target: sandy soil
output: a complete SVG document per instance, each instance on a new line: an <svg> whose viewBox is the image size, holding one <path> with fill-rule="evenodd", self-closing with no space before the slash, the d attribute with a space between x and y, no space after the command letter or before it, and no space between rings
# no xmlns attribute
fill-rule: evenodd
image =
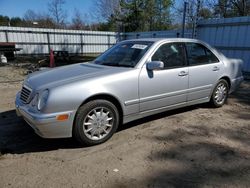
<svg viewBox="0 0 250 188"><path fill-rule="evenodd" d="M15 93L21 88L21 82L2 83L3 81L23 78L14 67L0 67L0 101L0 187L103 187L231 187L250 187L250 82L244 82L236 93L230 96L228 103L221 108L215 109L211 108L206 105L199 105L172 111L157 115L125 125L107 142L99 146L85 148L80 146L73 139L42 139L35 135L30 127L15 115L14 106Z"/></svg>

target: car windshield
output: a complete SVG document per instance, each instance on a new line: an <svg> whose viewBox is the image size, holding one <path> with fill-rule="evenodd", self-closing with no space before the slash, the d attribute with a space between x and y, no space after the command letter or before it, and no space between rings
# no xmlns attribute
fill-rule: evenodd
<svg viewBox="0 0 250 188"><path fill-rule="evenodd" d="M111 66L131 67L133 67L136 65L146 52L153 43L154 42L141 41L137 41L135 42L127 42L121 43L116 45L94 60L94 63L97 64Z"/></svg>

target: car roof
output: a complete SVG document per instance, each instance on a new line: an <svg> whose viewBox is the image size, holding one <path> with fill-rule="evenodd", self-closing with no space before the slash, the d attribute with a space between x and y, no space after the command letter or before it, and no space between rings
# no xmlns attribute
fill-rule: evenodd
<svg viewBox="0 0 250 188"><path fill-rule="evenodd" d="M124 40L127 41L141 41L156 42L197 42L202 43L202 41L196 39L186 38L139 38L141 39L136 39Z"/></svg>

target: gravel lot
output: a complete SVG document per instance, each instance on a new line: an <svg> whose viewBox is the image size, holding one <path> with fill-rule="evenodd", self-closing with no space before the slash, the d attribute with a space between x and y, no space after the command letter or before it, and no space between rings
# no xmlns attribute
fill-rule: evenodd
<svg viewBox="0 0 250 188"><path fill-rule="evenodd" d="M42 139L35 135L30 127L15 115L14 106L15 93L21 88L21 82L15 82L3 83L7 81L23 79L22 70L11 67L0 67L0 187L103 187L204 187L250 187L250 82L244 82L236 93L231 95L226 105L221 108L214 109L206 105L198 105L168 112L157 115L125 125L106 143L92 147L81 147L73 139Z"/></svg>

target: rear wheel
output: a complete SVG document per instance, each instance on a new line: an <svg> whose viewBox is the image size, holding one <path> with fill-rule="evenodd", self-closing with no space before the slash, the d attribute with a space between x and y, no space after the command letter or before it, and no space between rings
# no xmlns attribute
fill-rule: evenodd
<svg viewBox="0 0 250 188"><path fill-rule="evenodd" d="M219 81L214 89L213 93L211 97L210 103L215 107L220 107L224 105L226 101L228 96L229 88L228 84L226 80L223 79Z"/></svg>
<svg viewBox="0 0 250 188"><path fill-rule="evenodd" d="M104 100L95 100L87 103L80 107L76 115L73 132L74 137L81 143L88 146L99 144L104 142L110 138L114 133L117 129L119 122L119 114L117 109L115 105L108 101Z"/></svg>

